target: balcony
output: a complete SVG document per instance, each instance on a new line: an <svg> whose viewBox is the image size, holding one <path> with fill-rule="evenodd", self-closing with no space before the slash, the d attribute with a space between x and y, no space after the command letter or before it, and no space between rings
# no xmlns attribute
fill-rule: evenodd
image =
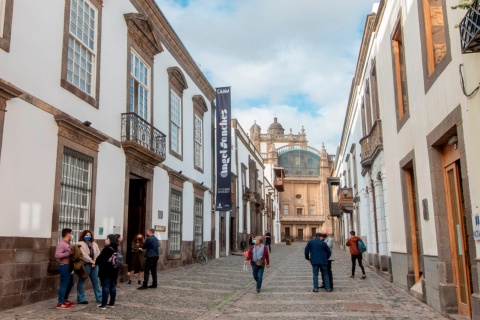
<svg viewBox="0 0 480 320"><path fill-rule="evenodd" d="M282 215L279 220L283 223L289 222L294 223L292 222L298 223L302 222L309 223L321 223L325 222L325 216L323 215Z"/></svg>
<svg viewBox="0 0 480 320"><path fill-rule="evenodd" d="M478 0L475 0L469 9L459 25L461 45L461 49L462 53L471 53L480 52L480 4Z"/></svg>
<svg viewBox="0 0 480 320"><path fill-rule="evenodd" d="M369 168L372 164L378 154L383 148L383 140L382 131L381 120L376 120L369 134L360 140L361 150L361 164L363 168Z"/></svg>
<svg viewBox="0 0 480 320"><path fill-rule="evenodd" d="M285 175L284 172L284 168L282 168L276 167L275 169L274 167L275 179L274 186L277 191L279 192L283 192L284 190L284 179Z"/></svg>
<svg viewBox="0 0 480 320"><path fill-rule="evenodd" d="M166 148L166 136L161 132L135 113L122 113L122 146L128 156L154 167L165 160Z"/></svg>
<svg viewBox="0 0 480 320"><path fill-rule="evenodd" d="M354 201L353 194L353 190L352 188L348 188L348 192L346 196L343 193L343 189L339 187L338 192L338 209L341 211L349 213L353 212L353 199Z"/></svg>

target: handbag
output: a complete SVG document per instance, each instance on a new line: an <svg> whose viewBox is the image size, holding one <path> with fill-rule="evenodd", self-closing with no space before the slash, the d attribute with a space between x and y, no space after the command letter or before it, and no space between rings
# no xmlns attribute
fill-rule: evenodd
<svg viewBox="0 0 480 320"><path fill-rule="evenodd" d="M265 259L260 259L256 261L256 266L259 267L265 267Z"/></svg>

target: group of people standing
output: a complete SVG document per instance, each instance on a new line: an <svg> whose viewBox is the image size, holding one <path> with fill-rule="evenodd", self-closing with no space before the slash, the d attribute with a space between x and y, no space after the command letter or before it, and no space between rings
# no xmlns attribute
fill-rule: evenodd
<svg viewBox="0 0 480 320"><path fill-rule="evenodd" d="M58 263L57 268L60 274L60 284L58 294L58 302L56 308L61 309L70 309L76 304L67 300L74 285L73 273L77 274L79 278L77 285L77 304L88 304L84 290L86 279L90 278L98 308L103 309L115 307L117 281L120 268L114 260L120 257L120 235L110 234L106 237L105 245L101 251L94 239L93 233L89 230L84 230L81 234L76 245L74 245L72 229L66 228L62 230L62 238L55 249L55 257ZM141 233L137 234L132 243L132 258L129 264L129 285L135 272L139 277L138 283L142 285L137 289L157 288L157 265L159 257L158 248L158 239L154 236L154 229L148 229L146 241ZM150 271L153 279L152 285L148 286ZM143 273L144 278L142 284L140 279Z"/></svg>

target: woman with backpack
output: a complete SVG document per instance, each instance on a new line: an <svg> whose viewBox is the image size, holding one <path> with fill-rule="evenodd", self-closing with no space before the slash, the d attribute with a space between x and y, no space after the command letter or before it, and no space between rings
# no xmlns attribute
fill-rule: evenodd
<svg viewBox="0 0 480 320"><path fill-rule="evenodd" d="M118 275L119 269L115 266L118 249L117 237L113 234L109 234L105 242L105 246L96 260L96 264L99 268L99 277L101 281L102 289L102 303L96 307L101 309L105 309L108 307L114 307L116 298L116 286ZM109 296L110 296L110 302L107 304Z"/></svg>
<svg viewBox="0 0 480 320"><path fill-rule="evenodd" d="M346 246L350 247L351 260L352 264L352 270L350 278L355 278L355 269L356 261L358 261L358 263L362 271L362 275L360 279L362 279L362 280L367 278L364 267L362 263L362 252L360 252L358 243L359 245L360 241L363 246L364 246L363 241L361 241L361 238L355 235L355 231L350 231L350 233L351 237L347 240Z"/></svg>

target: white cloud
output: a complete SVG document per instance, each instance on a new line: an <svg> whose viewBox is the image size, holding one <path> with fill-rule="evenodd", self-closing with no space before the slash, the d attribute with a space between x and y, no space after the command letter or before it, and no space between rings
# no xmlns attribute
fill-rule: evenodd
<svg viewBox="0 0 480 320"><path fill-rule="evenodd" d="M347 0L339 1L317 0L190 0L187 7L180 6L173 0L155 0L190 53L203 70L211 74L210 81L214 87L232 86L232 102L233 114L247 132L256 119L264 132L273 121L274 112L288 133L290 128L297 134L304 125L310 145L318 149L324 141L330 155L334 153L340 138L351 82L354 72L366 14L370 13L374 0ZM295 105L285 98L296 95L305 96L308 104ZM254 100L267 101L264 105L251 105Z"/></svg>

